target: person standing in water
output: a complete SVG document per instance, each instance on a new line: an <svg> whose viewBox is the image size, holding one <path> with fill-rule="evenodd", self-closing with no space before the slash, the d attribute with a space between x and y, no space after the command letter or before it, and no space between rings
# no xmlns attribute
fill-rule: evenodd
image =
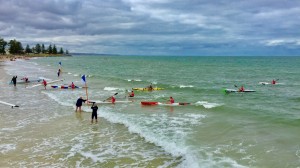
<svg viewBox="0 0 300 168"><path fill-rule="evenodd" d="M88 101L81 98L83 97L81 97L79 98L78 99L76 103L76 108L75 112L77 112L78 108L80 113L81 111L81 107L83 102Z"/></svg>
<svg viewBox="0 0 300 168"><path fill-rule="evenodd" d="M97 113L98 107L93 101L93 104L91 108L92 110L91 122L92 124L95 117L95 121L97 124Z"/></svg>
<svg viewBox="0 0 300 168"><path fill-rule="evenodd" d="M44 87L46 91L47 82L44 78L43 81L44 82L42 82L44 86Z"/></svg>
<svg viewBox="0 0 300 168"><path fill-rule="evenodd" d="M59 76L57 77L60 77L61 71L61 69L58 69L57 75Z"/></svg>
<svg viewBox="0 0 300 168"><path fill-rule="evenodd" d="M11 81L14 85L15 87L16 85L17 81L16 83L17 77L18 76L13 76L12 80Z"/></svg>

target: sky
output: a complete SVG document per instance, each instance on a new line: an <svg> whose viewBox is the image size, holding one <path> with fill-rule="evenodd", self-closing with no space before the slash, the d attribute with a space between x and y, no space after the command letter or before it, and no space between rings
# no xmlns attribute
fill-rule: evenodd
<svg viewBox="0 0 300 168"><path fill-rule="evenodd" d="M89 53L131 55L144 55L205 56L300 56L300 1L294 0L0 0L0 37L7 41L14 39L21 42L24 48L27 44L33 47L36 43L48 45L55 44L58 48L62 47L72 53Z"/></svg>

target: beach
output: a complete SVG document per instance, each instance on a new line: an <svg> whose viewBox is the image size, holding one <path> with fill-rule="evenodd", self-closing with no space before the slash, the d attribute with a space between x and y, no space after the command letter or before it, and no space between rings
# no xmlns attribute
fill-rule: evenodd
<svg viewBox="0 0 300 168"><path fill-rule="evenodd" d="M35 58L28 60L18 59L14 61L0 62L0 100L21 106L14 108L4 105L0 105L0 167L194 167L299 167L300 142L299 129L299 103L300 97L298 71L300 61L299 57L267 57L263 58L253 57L169 57L105 56L83 55L85 56ZM88 87L88 95L90 100L101 101L117 93L116 100L128 100L126 97L131 88L145 87L151 83L165 90L149 92L145 91L135 91L136 99L131 103L108 105L98 104L98 123L91 124L91 111L90 106L83 105L83 113L75 112L75 103L78 97L87 98L85 89L55 89L48 86L46 91L43 87L26 88L27 85L20 84L15 87L8 84L14 74L20 78L26 75L29 79L44 78L48 81L60 79L65 80L55 85L69 84L73 82L79 86L84 86L81 76L86 74L86 83ZM159 106L142 106L140 101L151 101L166 102L170 96L174 96L176 102L189 102L194 105L177 107ZM257 91L252 93L238 93L224 94L224 88L235 89L235 85L244 85L246 89L251 89ZM269 82L274 78L278 78L278 85L260 85L259 82ZM58 68L62 68L62 76L58 78L56 73ZM176 66L176 72L169 71Z"/></svg>

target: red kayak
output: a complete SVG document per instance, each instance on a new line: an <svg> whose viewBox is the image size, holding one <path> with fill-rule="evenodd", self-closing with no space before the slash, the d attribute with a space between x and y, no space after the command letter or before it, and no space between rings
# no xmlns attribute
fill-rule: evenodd
<svg viewBox="0 0 300 168"><path fill-rule="evenodd" d="M158 102L141 102L142 105L158 105Z"/></svg>

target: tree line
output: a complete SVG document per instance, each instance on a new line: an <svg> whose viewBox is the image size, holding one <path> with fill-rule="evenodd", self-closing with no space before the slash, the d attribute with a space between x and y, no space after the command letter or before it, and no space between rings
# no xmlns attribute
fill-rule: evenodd
<svg viewBox="0 0 300 168"><path fill-rule="evenodd" d="M46 49L44 44L36 44L35 46L31 47L27 44L24 50L22 43L14 39L15 40L9 40L11 41L7 42L2 38L0 38L0 54L4 55L5 53L6 55L6 49L8 49L9 53L12 54L28 54L32 53L37 54L69 54L68 50L67 49L64 53L64 49L61 47L58 52L58 50L55 44L50 44Z"/></svg>

